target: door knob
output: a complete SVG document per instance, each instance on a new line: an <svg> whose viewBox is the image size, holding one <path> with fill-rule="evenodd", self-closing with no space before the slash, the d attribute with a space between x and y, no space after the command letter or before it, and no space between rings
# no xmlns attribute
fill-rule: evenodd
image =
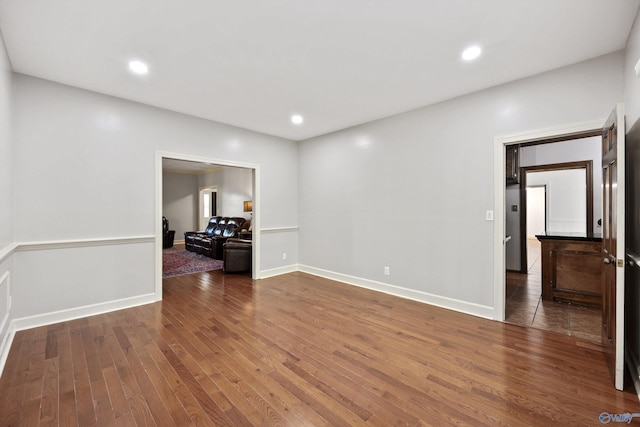
<svg viewBox="0 0 640 427"><path fill-rule="evenodd" d="M610 264L612 263L610 259L607 257L603 259L603 263L606 264Z"/></svg>

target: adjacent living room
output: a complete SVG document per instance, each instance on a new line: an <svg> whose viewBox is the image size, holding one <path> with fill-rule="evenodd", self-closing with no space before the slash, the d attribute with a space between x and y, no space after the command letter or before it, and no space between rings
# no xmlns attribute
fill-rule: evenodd
<svg viewBox="0 0 640 427"><path fill-rule="evenodd" d="M252 173L251 169L164 158L163 163L163 191L162 195L163 231L163 278L206 272L251 274Z"/></svg>

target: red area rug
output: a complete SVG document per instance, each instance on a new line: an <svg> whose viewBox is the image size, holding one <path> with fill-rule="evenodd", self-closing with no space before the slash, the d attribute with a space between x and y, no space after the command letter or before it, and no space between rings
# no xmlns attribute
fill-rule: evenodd
<svg viewBox="0 0 640 427"><path fill-rule="evenodd" d="M223 262L220 260L216 260L203 255L187 251L183 249L170 248L168 249L163 249L163 278L173 277L186 274L190 274L214 270L223 269Z"/></svg>

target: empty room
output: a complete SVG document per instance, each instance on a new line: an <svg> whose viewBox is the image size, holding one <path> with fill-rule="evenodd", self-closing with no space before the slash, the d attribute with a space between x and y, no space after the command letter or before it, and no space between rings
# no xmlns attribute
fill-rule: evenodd
<svg viewBox="0 0 640 427"><path fill-rule="evenodd" d="M640 423L640 0L500 0L348 1L250 0L242 2L0 0L0 425L319 426L483 425L532 426Z"/></svg>

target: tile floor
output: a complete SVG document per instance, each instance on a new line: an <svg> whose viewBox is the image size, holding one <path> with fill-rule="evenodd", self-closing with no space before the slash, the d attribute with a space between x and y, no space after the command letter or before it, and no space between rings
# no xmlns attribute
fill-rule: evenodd
<svg viewBox="0 0 640 427"><path fill-rule="evenodd" d="M601 339L600 328L601 310L592 308L546 301L541 300L541 271L540 242L534 239L528 239L528 274L507 271L506 278L506 299L505 322L541 329L549 330L599 343Z"/></svg>

